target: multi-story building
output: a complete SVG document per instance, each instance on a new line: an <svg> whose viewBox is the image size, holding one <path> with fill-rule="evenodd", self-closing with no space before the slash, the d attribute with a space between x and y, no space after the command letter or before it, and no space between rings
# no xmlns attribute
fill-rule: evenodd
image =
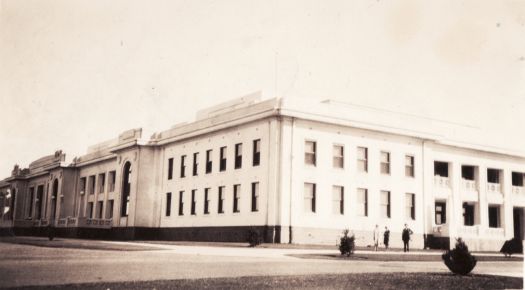
<svg viewBox="0 0 525 290"><path fill-rule="evenodd" d="M446 122L330 101L318 102L279 98L261 101L258 96L248 96L198 112L196 122L180 124L144 139L141 128L126 131L117 138L89 147L86 155L75 157L71 163L65 164L65 155L60 151L31 163L27 169L14 168L11 176L0 183L0 202L5 208L1 217L3 232L22 234L43 234L49 222L54 225L59 235L119 239L137 239L245 241L248 230L260 231L266 242L285 243L322 243L335 244L342 230L348 228L355 233L357 246L372 244L372 232L376 224L391 229L391 246L402 246L401 233L405 223L413 230L412 247L446 247L457 237L463 237L474 250L499 250L504 241L514 237L523 238L525 198L525 154L462 142L450 133L466 136L467 128Z"/></svg>

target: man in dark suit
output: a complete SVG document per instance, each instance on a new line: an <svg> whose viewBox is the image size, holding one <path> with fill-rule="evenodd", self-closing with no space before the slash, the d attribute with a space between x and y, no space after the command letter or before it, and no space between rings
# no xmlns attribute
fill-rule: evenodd
<svg viewBox="0 0 525 290"><path fill-rule="evenodd" d="M404 252L408 252L409 251L409 247L410 235L413 234L412 230L408 228L408 225L406 224L405 223L405 227L402 232L402 239L404 243Z"/></svg>

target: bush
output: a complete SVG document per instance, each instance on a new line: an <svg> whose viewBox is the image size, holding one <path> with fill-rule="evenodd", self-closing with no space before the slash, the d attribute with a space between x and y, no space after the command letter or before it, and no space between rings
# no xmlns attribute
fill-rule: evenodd
<svg viewBox="0 0 525 290"><path fill-rule="evenodd" d="M472 271L476 265L477 261L475 257L472 255L470 253L467 246L461 238L457 238L455 248L452 250L448 250L441 256L445 264L453 273L462 275L466 275Z"/></svg>
<svg viewBox="0 0 525 290"><path fill-rule="evenodd" d="M252 228L248 231L248 235L247 240L249 244L250 247L255 247L261 244L262 242L262 237L259 232Z"/></svg>
<svg viewBox="0 0 525 290"><path fill-rule="evenodd" d="M354 253L355 243L355 237L353 234L349 236L349 231L350 230L347 229L343 230L343 235L340 239L340 242L338 246L342 256L343 255L349 256Z"/></svg>
<svg viewBox="0 0 525 290"><path fill-rule="evenodd" d="M502 247L500 251L500 252L504 253L506 257L511 257L512 254L516 254L523 253L523 245L521 240L517 238L513 238L513 239L506 241Z"/></svg>

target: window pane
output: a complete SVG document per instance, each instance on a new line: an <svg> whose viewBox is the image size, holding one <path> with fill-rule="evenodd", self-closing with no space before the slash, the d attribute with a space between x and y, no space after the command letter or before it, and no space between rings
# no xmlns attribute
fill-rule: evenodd
<svg viewBox="0 0 525 290"><path fill-rule="evenodd" d="M380 200L382 205L387 205L388 203L388 198L389 192L385 191L381 191L381 195Z"/></svg>
<svg viewBox="0 0 525 290"><path fill-rule="evenodd" d="M363 147L358 147L358 153L357 151L358 159L363 160L365 160L367 157L367 149Z"/></svg>
<svg viewBox="0 0 525 290"><path fill-rule="evenodd" d="M381 162L389 162L389 153L387 152L381 152Z"/></svg>
<svg viewBox="0 0 525 290"><path fill-rule="evenodd" d="M316 152L315 151L315 143L311 141L306 141L305 144L305 152L312 153Z"/></svg>

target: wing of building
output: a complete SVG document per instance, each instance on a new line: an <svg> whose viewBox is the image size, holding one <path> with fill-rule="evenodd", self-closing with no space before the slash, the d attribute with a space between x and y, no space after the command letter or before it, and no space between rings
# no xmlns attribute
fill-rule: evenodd
<svg viewBox="0 0 525 290"><path fill-rule="evenodd" d="M65 165L65 154L60 151L32 162L25 170L16 166L9 177L0 182L1 232L22 235L44 235L49 224L54 225L57 235L83 238L227 241L245 242L249 230L258 231L268 243L335 244L343 229L354 231L357 246L372 245L374 225L390 228L390 246L402 246L401 233L406 223L412 230L412 247L448 248L456 237L462 237L473 250L499 250L505 241L514 237L524 239L525 177L525 153L474 144L476 129L438 120L362 107L329 100L320 102L281 98L260 101L259 95L251 95L198 112L196 121L173 126L168 130L144 137L140 128L124 132L114 139L88 147L88 153Z"/></svg>

